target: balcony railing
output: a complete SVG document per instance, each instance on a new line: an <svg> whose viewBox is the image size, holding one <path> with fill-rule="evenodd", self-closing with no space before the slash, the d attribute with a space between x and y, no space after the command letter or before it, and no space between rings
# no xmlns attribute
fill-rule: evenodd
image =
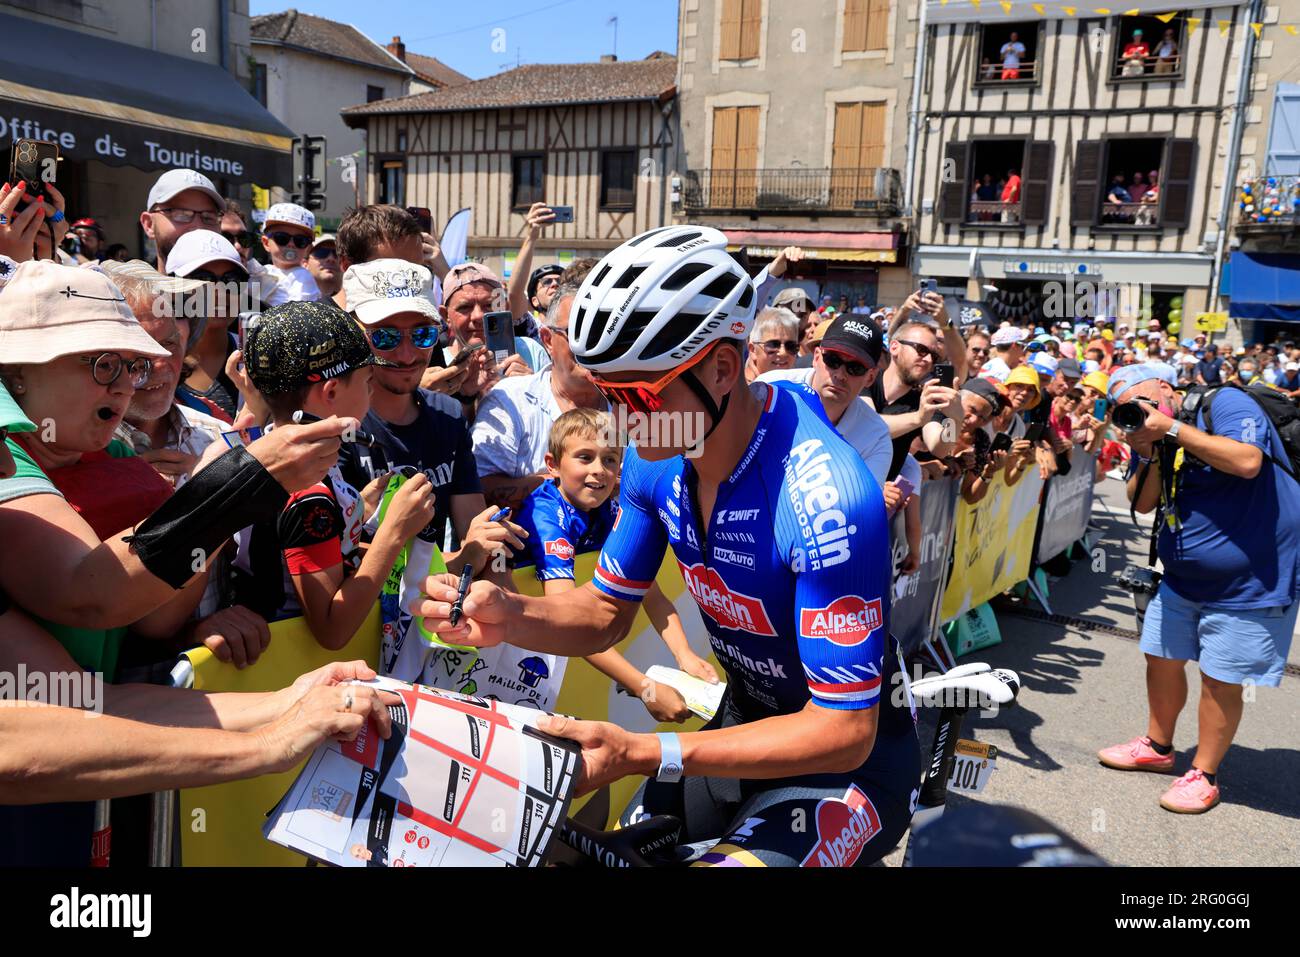
<svg viewBox="0 0 1300 957"><path fill-rule="evenodd" d="M1107 200L1102 203L1099 220L1101 225L1129 226L1159 226L1159 201L1128 203L1117 203Z"/></svg>
<svg viewBox="0 0 1300 957"><path fill-rule="evenodd" d="M1245 232L1264 232L1276 230L1294 230L1300 225L1300 175L1266 176L1246 181L1237 189L1238 229Z"/></svg>
<svg viewBox="0 0 1300 957"><path fill-rule="evenodd" d="M1021 205L1019 201L1009 202L972 200L969 204L968 222L975 223L992 223L1015 224L1020 222Z"/></svg>
<svg viewBox="0 0 1300 957"><path fill-rule="evenodd" d="M977 77L977 85L998 85L1037 80L1036 73L1037 62L1030 60L1023 60L1017 68L1008 68L997 62L990 62L982 63L979 69Z"/></svg>
<svg viewBox="0 0 1300 957"><path fill-rule="evenodd" d="M902 191L900 173L890 168L818 169L710 169L690 171L684 176L683 203L686 212L737 212L766 211L896 216L900 212Z"/></svg>

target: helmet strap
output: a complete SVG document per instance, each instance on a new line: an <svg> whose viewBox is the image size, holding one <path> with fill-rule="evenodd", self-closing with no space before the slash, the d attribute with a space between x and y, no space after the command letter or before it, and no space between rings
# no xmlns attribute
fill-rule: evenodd
<svg viewBox="0 0 1300 957"><path fill-rule="evenodd" d="M710 416L712 424L701 441L707 440L721 422L726 413L729 403L730 393L724 396L720 405L714 402L713 398L694 374L693 370L688 370L679 376L693 392Z"/></svg>

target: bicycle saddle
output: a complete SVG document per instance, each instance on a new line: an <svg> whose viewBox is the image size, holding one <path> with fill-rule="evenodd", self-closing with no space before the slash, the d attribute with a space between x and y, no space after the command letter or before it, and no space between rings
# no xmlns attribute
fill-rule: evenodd
<svg viewBox="0 0 1300 957"><path fill-rule="evenodd" d="M990 704L1007 705L1014 703L1020 687L1020 681L1016 673L1007 669L992 669L987 663L970 663L952 668L946 673L923 678L911 683L912 694L919 701L931 706L985 707Z"/></svg>
<svg viewBox="0 0 1300 957"><path fill-rule="evenodd" d="M650 867L655 858L670 858L681 837L682 823L676 816L657 815L623 828L601 831L570 818L559 835L564 843L607 867Z"/></svg>

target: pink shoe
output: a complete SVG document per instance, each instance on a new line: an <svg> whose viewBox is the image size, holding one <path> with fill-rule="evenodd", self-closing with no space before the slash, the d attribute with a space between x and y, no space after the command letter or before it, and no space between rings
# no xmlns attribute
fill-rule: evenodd
<svg viewBox="0 0 1300 957"><path fill-rule="evenodd" d="M1160 805L1166 809L1175 813L1192 814L1204 813L1215 806L1220 802L1220 788L1208 781L1200 769L1193 767L1170 787L1160 799Z"/></svg>
<svg viewBox="0 0 1300 957"><path fill-rule="evenodd" d="M1174 751L1162 756L1152 748L1150 737L1140 736L1126 743L1109 747L1098 752L1098 759L1105 766L1121 770L1142 770L1163 773L1172 771L1174 764Z"/></svg>

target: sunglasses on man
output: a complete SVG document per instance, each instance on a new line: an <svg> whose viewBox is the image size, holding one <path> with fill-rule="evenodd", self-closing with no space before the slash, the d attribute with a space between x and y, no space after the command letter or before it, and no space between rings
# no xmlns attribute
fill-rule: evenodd
<svg viewBox="0 0 1300 957"><path fill-rule="evenodd" d="M251 248L255 241L255 235L252 231L246 230L238 231L222 231L221 235L227 239L231 244L238 247Z"/></svg>
<svg viewBox="0 0 1300 957"><path fill-rule="evenodd" d="M312 258L322 262L337 256L335 247L331 245L323 245L313 248L309 255Z"/></svg>
<svg viewBox="0 0 1300 957"><path fill-rule="evenodd" d="M785 340L771 339L762 342L761 344L765 351L772 354L775 354L782 350L792 355L798 355L799 343L795 340Z"/></svg>
<svg viewBox="0 0 1300 957"><path fill-rule="evenodd" d="M287 246L291 245L298 249L305 249L313 242L313 237L300 234L296 235L281 231L277 231L265 234L277 245L282 246Z"/></svg>
<svg viewBox="0 0 1300 957"><path fill-rule="evenodd" d="M418 349L428 349L437 343L440 333L439 326L425 325L407 331L389 327L379 327L365 330L366 334L374 348L379 351L391 351L397 349L408 334L413 346Z"/></svg>
<svg viewBox="0 0 1300 957"><path fill-rule="evenodd" d="M860 377L866 375L869 370L867 366L858 361L846 359L837 353L827 350L822 350L822 362L828 370L836 371L843 367L850 377Z"/></svg>
<svg viewBox="0 0 1300 957"><path fill-rule="evenodd" d="M911 340L900 339L894 340L901 344L909 346L923 359L928 358L934 361L942 361L942 356L938 351L922 344Z"/></svg>

